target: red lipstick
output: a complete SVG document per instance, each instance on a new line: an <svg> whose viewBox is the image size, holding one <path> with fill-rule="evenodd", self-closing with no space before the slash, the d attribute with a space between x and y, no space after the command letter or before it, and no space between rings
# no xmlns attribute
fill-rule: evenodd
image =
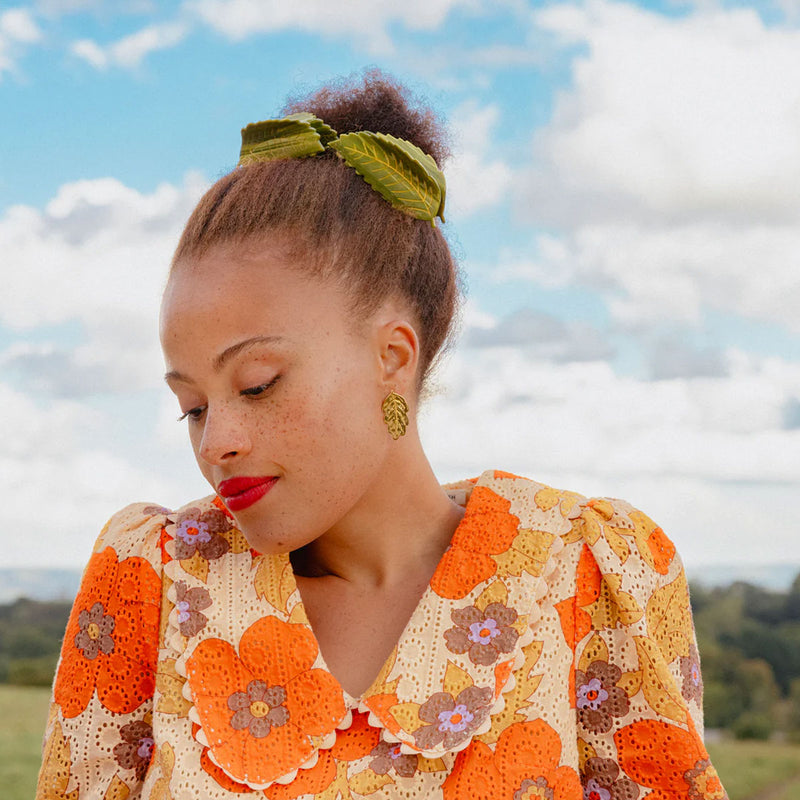
<svg viewBox="0 0 800 800"><path fill-rule="evenodd" d="M236 477L222 481L218 487L218 493L222 496L227 507L233 512L245 509L254 504L266 494L279 479L275 476L266 476L264 477Z"/></svg>

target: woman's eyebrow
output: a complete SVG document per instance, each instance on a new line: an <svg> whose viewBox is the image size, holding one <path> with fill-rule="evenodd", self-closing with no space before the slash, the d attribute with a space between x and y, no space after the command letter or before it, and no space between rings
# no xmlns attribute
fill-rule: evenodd
<svg viewBox="0 0 800 800"><path fill-rule="evenodd" d="M272 335L270 336L258 336L249 338L241 341L228 347L215 357L213 364L215 370L218 371L223 367L226 362L243 351L257 344L270 343L283 340L284 336ZM165 381L178 381L186 383L192 383L191 379L176 371L168 371L164 377Z"/></svg>

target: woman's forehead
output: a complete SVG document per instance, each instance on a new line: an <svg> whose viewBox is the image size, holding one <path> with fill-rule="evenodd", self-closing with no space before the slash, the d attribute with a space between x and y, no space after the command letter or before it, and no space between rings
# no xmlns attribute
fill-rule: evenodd
<svg viewBox="0 0 800 800"><path fill-rule="evenodd" d="M337 312L343 298L332 283L291 263L280 253L268 250L257 253L250 251L215 250L201 258L179 263L171 271L165 290L162 303L162 317L193 312L202 309L209 313L246 315L250 313L258 314L287 315L299 321L311 314L318 315L322 312Z"/></svg>

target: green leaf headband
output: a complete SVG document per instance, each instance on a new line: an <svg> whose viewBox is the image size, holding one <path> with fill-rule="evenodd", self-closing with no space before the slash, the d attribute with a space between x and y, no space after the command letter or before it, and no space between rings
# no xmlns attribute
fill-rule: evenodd
<svg viewBox="0 0 800 800"><path fill-rule="evenodd" d="M445 178L432 157L408 141L387 134L362 131L338 135L332 128L310 113L302 112L279 119L273 119L249 124L243 129L239 165L271 160L308 157L331 149L352 168L376 191L394 207L415 218L430 221L433 226L437 215L444 223L444 210L446 191Z"/></svg>

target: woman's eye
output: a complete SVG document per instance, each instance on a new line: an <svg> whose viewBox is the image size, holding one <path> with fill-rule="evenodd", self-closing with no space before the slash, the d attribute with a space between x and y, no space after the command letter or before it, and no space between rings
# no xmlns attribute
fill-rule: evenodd
<svg viewBox="0 0 800 800"><path fill-rule="evenodd" d="M240 392L241 395L248 396L259 396L269 389L277 382L281 375L278 375L269 382L245 389Z"/></svg>
<svg viewBox="0 0 800 800"><path fill-rule="evenodd" d="M203 406L199 406L188 410L178 417L178 421L180 422L187 418L194 420L198 420L206 408Z"/></svg>

